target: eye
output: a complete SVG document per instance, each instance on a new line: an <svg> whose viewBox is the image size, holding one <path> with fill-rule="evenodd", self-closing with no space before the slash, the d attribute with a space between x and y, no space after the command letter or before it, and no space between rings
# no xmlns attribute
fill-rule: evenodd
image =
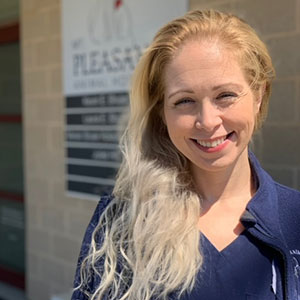
<svg viewBox="0 0 300 300"><path fill-rule="evenodd" d="M233 99L237 98L238 95L236 93L232 92L224 92L220 94L215 98L218 100L227 100L225 101L231 100L235 100Z"/></svg>
<svg viewBox="0 0 300 300"><path fill-rule="evenodd" d="M189 98L185 98L177 100L174 104L174 106L181 106L191 104L195 102L193 99Z"/></svg>
<svg viewBox="0 0 300 300"><path fill-rule="evenodd" d="M233 103L238 97L238 95L236 93L232 92L225 92L220 94L219 94L216 99L219 104L222 105L228 105Z"/></svg>

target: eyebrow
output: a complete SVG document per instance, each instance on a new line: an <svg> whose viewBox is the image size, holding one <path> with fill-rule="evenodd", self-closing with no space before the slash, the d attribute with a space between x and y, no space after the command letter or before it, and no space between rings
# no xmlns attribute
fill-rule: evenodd
<svg viewBox="0 0 300 300"><path fill-rule="evenodd" d="M221 88L228 87L232 87L236 88L240 90L242 90L242 85L241 85L234 83L228 82L230 83L226 83L215 86L213 86L212 90L215 91ZM189 89L180 89L172 93L168 96L168 99L179 93L194 93L194 91Z"/></svg>
<svg viewBox="0 0 300 300"><path fill-rule="evenodd" d="M212 88L214 91L224 87L234 87L239 89L242 90L242 85L234 83L229 83L231 82L215 86Z"/></svg>
<svg viewBox="0 0 300 300"><path fill-rule="evenodd" d="M194 93L194 91L192 90L178 90L172 93L168 96L168 99L179 93Z"/></svg>

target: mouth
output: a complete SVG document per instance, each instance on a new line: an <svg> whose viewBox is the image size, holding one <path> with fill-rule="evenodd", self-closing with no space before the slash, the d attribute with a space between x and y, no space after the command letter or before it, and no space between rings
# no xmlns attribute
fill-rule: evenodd
<svg viewBox="0 0 300 300"><path fill-rule="evenodd" d="M205 149L207 150L212 149L210 150L218 149L223 145L226 140L230 139L230 138L234 133L234 131L233 131L228 134L222 137L220 137L213 139L208 140L192 139L192 141L198 145L201 149Z"/></svg>

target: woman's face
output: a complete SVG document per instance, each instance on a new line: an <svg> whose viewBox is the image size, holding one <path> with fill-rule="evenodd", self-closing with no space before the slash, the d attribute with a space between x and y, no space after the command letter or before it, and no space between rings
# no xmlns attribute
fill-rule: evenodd
<svg viewBox="0 0 300 300"><path fill-rule="evenodd" d="M259 110L260 102L254 95L237 60L230 51L217 42L211 41L189 41L181 48L171 62L166 68L164 76L165 83L164 114L164 120L171 140L177 149L188 158L194 167L203 171L216 171L235 163L243 153L245 154L254 129L255 117Z"/></svg>

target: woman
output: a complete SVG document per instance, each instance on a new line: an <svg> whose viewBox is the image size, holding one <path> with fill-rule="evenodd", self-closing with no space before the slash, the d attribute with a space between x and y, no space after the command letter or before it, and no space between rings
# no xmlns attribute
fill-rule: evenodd
<svg viewBox="0 0 300 300"><path fill-rule="evenodd" d="M112 196L102 198L85 235L75 280L73 299L136 299L140 300L159 299L203 299L207 300L224 299L236 300L247 299L300 299L300 236L299 229L300 193L278 184L264 171L248 148L253 132L259 128L266 114L274 71L267 49L251 28L243 21L234 16L214 11L194 11L164 26L158 33L136 67L132 83L129 122L121 143L123 160Z"/></svg>

